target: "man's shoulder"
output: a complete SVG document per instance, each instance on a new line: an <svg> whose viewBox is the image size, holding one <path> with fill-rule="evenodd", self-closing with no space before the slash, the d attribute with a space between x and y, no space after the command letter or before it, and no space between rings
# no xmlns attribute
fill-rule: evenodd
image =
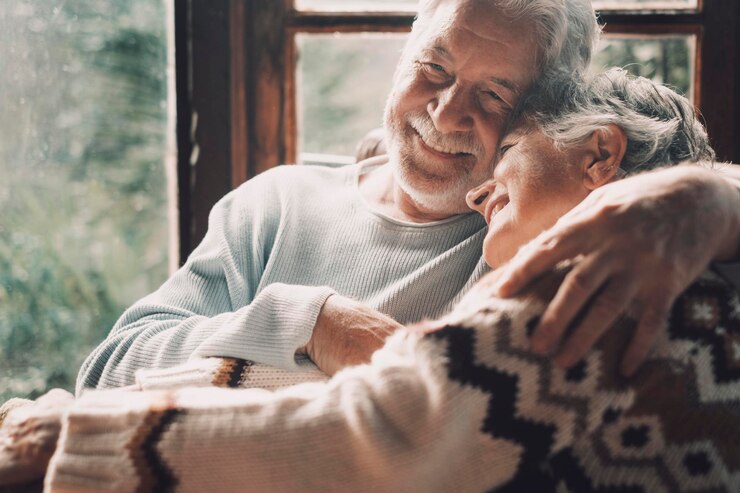
<svg viewBox="0 0 740 493"><path fill-rule="evenodd" d="M257 182L261 185L271 184L281 187L289 186L291 184L298 184L304 186L311 183L327 183L334 182L341 183L356 175L358 168L358 164L347 165L339 167L334 167L318 165L299 165L288 164L276 166L256 176L247 182Z"/></svg>
<svg viewBox="0 0 740 493"><path fill-rule="evenodd" d="M280 165L263 172L242 184L222 199L234 203L240 208L267 208L276 212L286 204L304 200L307 197L314 197L329 190L336 190L340 187L348 186L357 175L358 169L356 164L337 168L315 165Z"/></svg>

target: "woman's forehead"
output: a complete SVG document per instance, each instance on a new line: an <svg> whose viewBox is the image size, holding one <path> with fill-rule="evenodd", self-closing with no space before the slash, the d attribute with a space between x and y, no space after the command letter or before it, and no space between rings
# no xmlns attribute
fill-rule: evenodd
<svg viewBox="0 0 740 493"><path fill-rule="evenodd" d="M533 135L542 133L535 123L526 117L522 117L512 124L506 132L502 141L502 145L506 145L515 140L520 140Z"/></svg>

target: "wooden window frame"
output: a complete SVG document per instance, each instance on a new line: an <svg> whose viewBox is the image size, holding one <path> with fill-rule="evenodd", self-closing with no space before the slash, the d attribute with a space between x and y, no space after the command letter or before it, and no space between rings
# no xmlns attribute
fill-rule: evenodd
<svg viewBox="0 0 740 493"><path fill-rule="evenodd" d="M408 32L414 17L408 13L328 13L298 12L293 7L293 0L175 0L175 28L180 235L180 257L182 262L202 238L207 228L208 213L217 200L232 189L257 174L279 164L297 162L296 70L295 36L299 33L352 32ZM614 11L599 12L607 34L696 35L695 102L703 114L711 139L720 159L740 163L740 109L740 6L736 0L700 0L699 9L670 12Z"/></svg>

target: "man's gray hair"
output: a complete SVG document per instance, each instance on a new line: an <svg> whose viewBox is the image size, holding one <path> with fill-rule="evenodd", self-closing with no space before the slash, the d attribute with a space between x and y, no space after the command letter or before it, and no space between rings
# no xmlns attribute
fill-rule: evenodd
<svg viewBox="0 0 740 493"><path fill-rule="evenodd" d="M539 55L537 60L542 73L559 72L574 74L581 74L588 68L593 50L598 40L600 30L590 0L469 0L476 2L487 2L505 17L512 20L525 20L531 23L533 30L536 34ZM414 30L422 29L427 20L441 4L448 0L420 0L417 20L414 24Z"/></svg>
<svg viewBox="0 0 740 493"><path fill-rule="evenodd" d="M624 172L629 173L685 162L713 162L715 158L705 128L697 118L694 107L687 99L667 87L645 78L631 75L623 69L614 68L583 81L570 78L553 78L542 80L521 103L516 110L511 124L516 125L513 120L525 119L539 129L560 148L584 142L597 130L608 130L609 125L614 124L625 132L627 139L627 148L621 167Z"/></svg>

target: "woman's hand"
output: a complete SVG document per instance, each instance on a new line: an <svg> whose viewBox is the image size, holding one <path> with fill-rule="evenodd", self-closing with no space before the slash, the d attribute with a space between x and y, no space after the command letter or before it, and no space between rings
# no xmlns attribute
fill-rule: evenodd
<svg viewBox="0 0 740 493"><path fill-rule="evenodd" d="M629 308L634 309L639 323L622 361L622 373L631 376L647 357L657 336L664 328L674 300L713 260L731 260L737 257L740 233L740 196L737 189L714 172L695 166L682 166L643 174L612 183L594 191L580 204L558 221L556 225L525 246L504 269L497 288L499 296L510 297L535 278L564 260L582 256L582 260L568 275L544 314L533 336L532 346L535 351L546 353L557 350L556 363L567 368L579 361L621 314ZM567 330L590 300L590 307L561 345Z"/></svg>
<svg viewBox="0 0 740 493"><path fill-rule="evenodd" d="M36 481L44 477L49 461L55 450L61 427L62 417L74 400L72 394L60 389L54 389L41 397L31 404L10 411L0 427L0 487L7 487L21 485Z"/></svg>

